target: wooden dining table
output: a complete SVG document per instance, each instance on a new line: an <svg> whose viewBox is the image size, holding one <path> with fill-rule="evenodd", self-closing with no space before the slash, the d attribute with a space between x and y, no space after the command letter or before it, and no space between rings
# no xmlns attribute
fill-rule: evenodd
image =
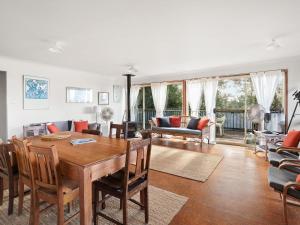
<svg viewBox="0 0 300 225"><path fill-rule="evenodd" d="M125 157L127 141L123 139L108 138L108 137L72 132L64 132L58 134L70 134L71 136L62 140L45 141L40 137L33 137L29 139L33 145L46 146L50 146L55 145L57 149L61 168L63 175L73 180L78 181L79 186L80 214L80 225L92 225L92 182L102 177L118 171L125 166ZM93 138L97 142L77 145L72 145L69 141L76 139L80 139L83 138Z"/></svg>

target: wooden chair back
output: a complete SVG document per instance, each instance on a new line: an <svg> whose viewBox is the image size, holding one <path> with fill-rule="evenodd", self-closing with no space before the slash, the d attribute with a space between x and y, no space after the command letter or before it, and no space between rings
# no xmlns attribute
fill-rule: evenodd
<svg viewBox="0 0 300 225"><path fill-rule="evenodd" d="M28 147L30 144L27 139L23 140L22 140L15 138L13 138L12 141L14 145L17 161L19 171L19 175L30 179L31 175L28 152Z"/></svg>
<svg viewBox="0 0 300 225"><path fill-rule="evenodd" d="M124 185L125 191L128 191L128 186L139 179L140 178L144 178L144 181L148 182L148 176L150 164L151 150L151 138L146 138L148 139L144 139L135 141L128 141L127 144L126 159L125 164L125 168ZM136 155L135 166L134 172L134 176L130 176L130 178L129 178L131 159L133 151Z"/></svg>
<svg viewBox="0 0 300 225"><path fill-rule="evenodd" d="M13 167L12 159L12 155L14 151L14 147L13 144L0 144L0 177L7 176L12 176L13 174L13 170L12 165Z"/></svg>
<svg viewBox="0 0 300 225"><path fill-rule="evenodd" d="M109 137L112 138L112 135L113 129L116 129L116 138L120 139L121 137L122 132L124 135L124 139L128 138L127 137L126 132L127 134L126 129L126 128L125 124L115 124L112 122L111 121L110 126Z"/></svg>
<svg viewBox="0 0 300 225"><path fill-rule="evenodd" d="M59 187L62 187L62 183L59 165L59 160L57 150L55 146L48 147L34 146L32 144L29 148L29 156L31 167L31 171L36 188L42 188L46 189L50 191L58 191Z"/></svg>

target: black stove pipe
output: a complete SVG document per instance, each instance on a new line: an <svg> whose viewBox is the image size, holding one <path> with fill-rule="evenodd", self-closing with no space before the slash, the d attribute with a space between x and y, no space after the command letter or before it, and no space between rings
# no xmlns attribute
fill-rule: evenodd
<svg viewBox="0 0 300 225"><path fill-rule="evenodd" d="M131 81L131 77L136 76L132 74L125 74L122 76L126 76L127 78L127 121L131 121L131 116L130 101L130 97Z"/></svg>

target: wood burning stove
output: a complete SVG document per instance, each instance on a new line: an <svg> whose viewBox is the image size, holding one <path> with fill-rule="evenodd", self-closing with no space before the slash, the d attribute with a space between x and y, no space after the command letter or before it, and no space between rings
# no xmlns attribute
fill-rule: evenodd
<svg viewBox="0 0 300 225"><path fill-rule="evenodd" d="M126 76L127 80L127 118L126 118L127 120L123 122L125 125L127 134L127 138L134 138L136 134L137 128L137 123L133 121L131 121L131 109L130 104L131 106L130 100L130 96L131 82L131 78L135 76L136 75L130 74L125 74L122 76Z"/></svg>

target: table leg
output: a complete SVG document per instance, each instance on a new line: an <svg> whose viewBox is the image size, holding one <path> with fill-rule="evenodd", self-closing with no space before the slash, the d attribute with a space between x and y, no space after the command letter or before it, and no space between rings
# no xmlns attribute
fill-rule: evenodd
<svg viewBox="0 0 300 225"><path fill-rule="evenodd" d="M83 225L91 225L92 223L92 186L91 173L89 169L87 168L83 169L79 171L79 189L80 209L80 224Z"/></svg>

